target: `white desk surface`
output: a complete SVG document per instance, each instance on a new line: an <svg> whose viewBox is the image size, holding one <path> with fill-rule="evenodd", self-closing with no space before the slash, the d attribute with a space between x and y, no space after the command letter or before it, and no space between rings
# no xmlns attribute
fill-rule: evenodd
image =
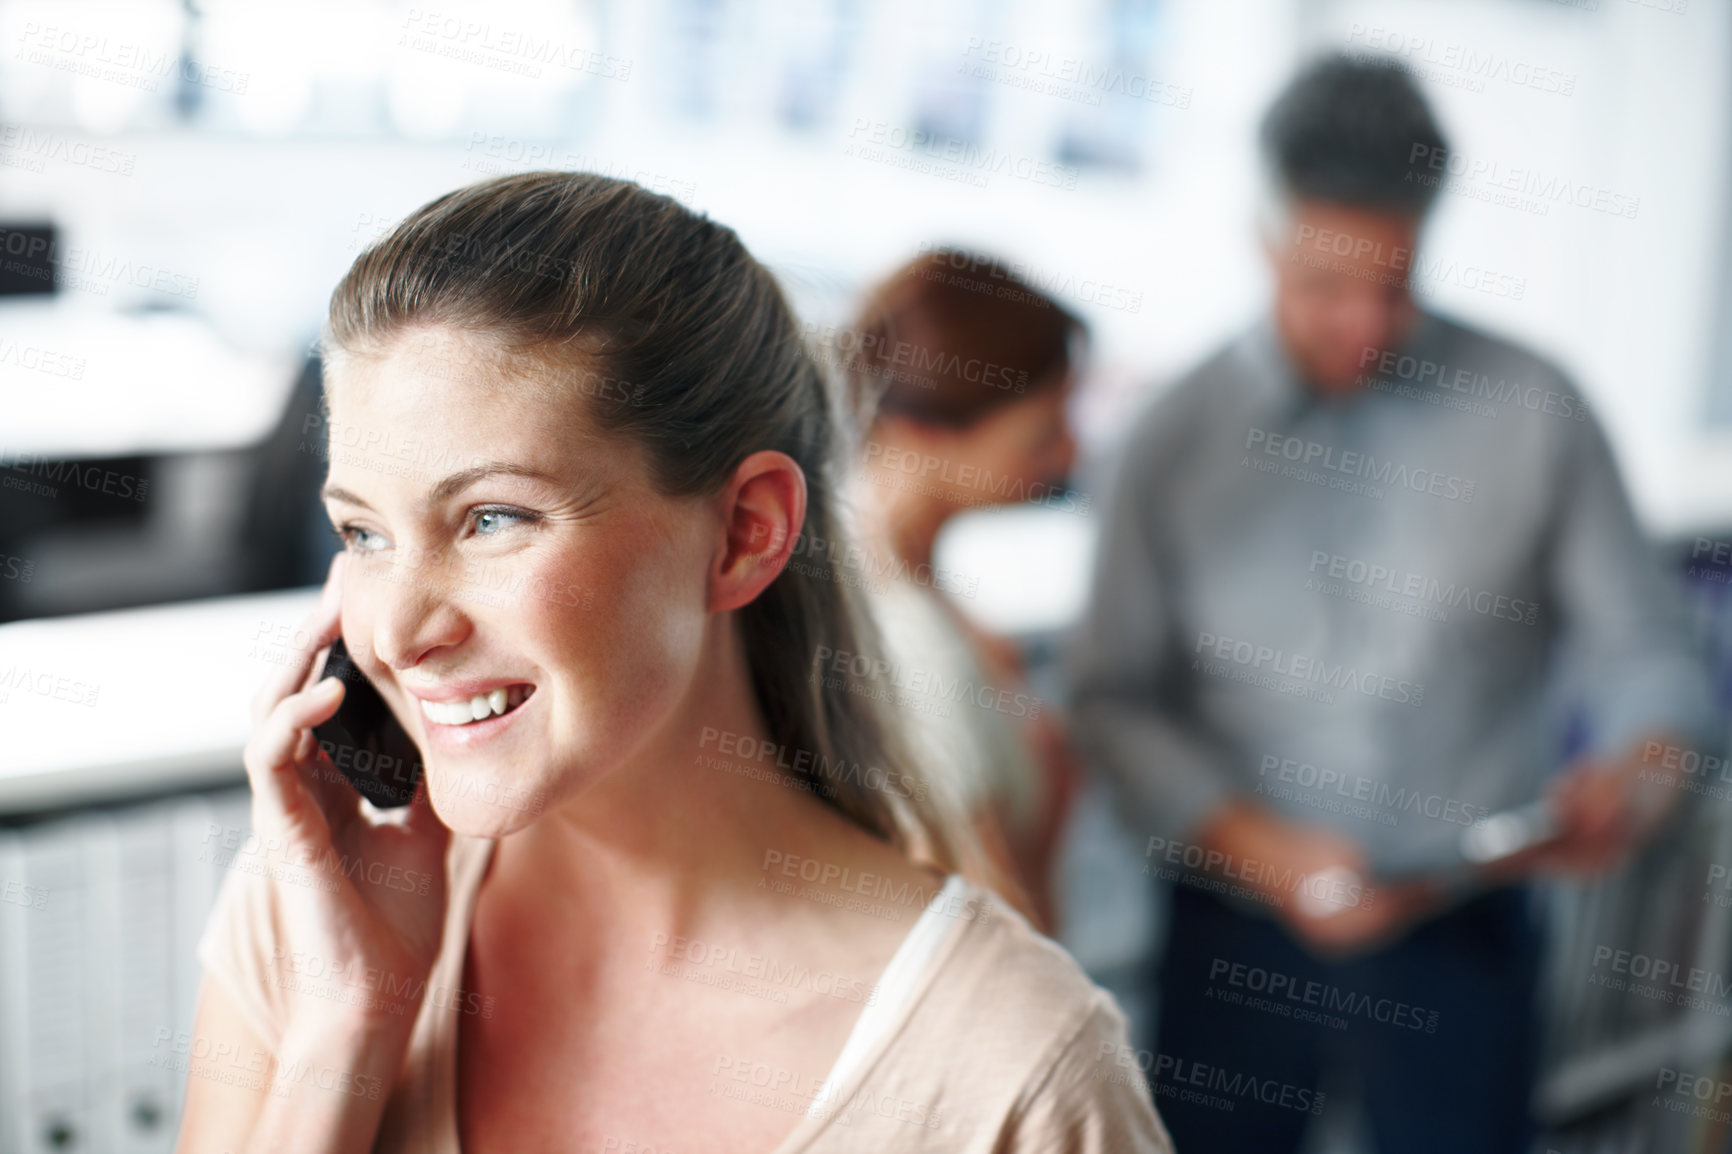
<svg viewBox="0 0 1732 1154"><path fill-rule="evenodd" d="M0 625L0 813L100 801L119 795L242 779L241 753L250 731L250 701L264 680L291 654L296 630L317 601L317 588L298 590Z"/></svg>
<svg viewBox="0 0 1732 1154"><path fill-rule="evenodd" d="M230 348L202 318L182 313L122 314L80 301L25 301L0 303L0 397L5 397L5 418L0 430L0 460L71 459L240 448L261 441L280 421L299 365L294 357L248 354Z"/></svg>

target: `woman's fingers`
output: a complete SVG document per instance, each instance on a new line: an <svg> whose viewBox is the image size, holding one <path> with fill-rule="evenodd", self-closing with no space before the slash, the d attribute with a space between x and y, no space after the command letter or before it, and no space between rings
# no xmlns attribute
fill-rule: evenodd
<svg viewBox="0 0 1732 1154"><path fill-rule="evenodd" d="M253 700L252 711L255 727L267 717L279 702L291 694L307 687L319 652L329 646L340 634L341 610L341 580L343 553L335 556L319 602L302 624L295 636L300 643L293 650L290 659L267 678Z"/></svg>
<svg viewBox="0 0 1732 1154"><path fill-rule="evenodd" d="M279 701L256 729L242 757L255 797L266 800L275 813L291 817L306 792L294 771L305 731L334 715L345 692L342 682L335 678L325 678L306 691L292 694Z"/></svg>
<svg viewBox="0 0 1732 1154"><path fill-rule="evenodd" d="M308 733L308 754L299 760L301 781L325 814L334 838L341 838L355 821L360 820L359 807L359 793L329 756L322 751L313 735Z"/></svg>

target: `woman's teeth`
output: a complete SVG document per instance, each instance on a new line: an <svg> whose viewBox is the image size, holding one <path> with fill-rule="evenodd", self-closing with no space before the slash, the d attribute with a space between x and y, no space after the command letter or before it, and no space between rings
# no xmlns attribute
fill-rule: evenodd
<svg viewBox="0 0 1732 1154"><path fill-rule="evenodd" d="M467 700L447 702L436 702L420 699L423 715L436 724L451 726L465 725L507 712L523 702L535 689L530 685L515 685L507 688L497 688L487 693L477 694Z"/></svg>

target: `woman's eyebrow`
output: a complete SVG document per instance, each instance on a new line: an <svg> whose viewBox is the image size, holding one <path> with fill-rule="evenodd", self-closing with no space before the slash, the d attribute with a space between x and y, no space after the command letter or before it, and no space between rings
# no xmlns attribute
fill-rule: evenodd
<svg viewBox="0 0 1732 1154"><path fill-rule="evenodd" d="M556 484L556 479L538 470L505 462L489 462L450 475L441 480L432 490L432 500L436 502L446 500L479 481L492 476L507 475ZM321 498L327 500L339 500L371 510L372 506L356 494L337 486L326 484L321 490Z"/></svg>
<svg viewBox="0 0 1732 1154"><path fill-rule="evenodd" d="M372 506L362 498L342 488L328 484L322 487L320 494L322 500L337 500L371 510Z"/></svg>
<svg viewBox="0 0 1732 1154"><path fill-rule="evenodd" d="M435 486L432 495L435 501L446 500L478 481L496 475L516 476L548 483L556 483L556 479L540 471L524 466L503 462L488 462L447 476Z"/></svg>

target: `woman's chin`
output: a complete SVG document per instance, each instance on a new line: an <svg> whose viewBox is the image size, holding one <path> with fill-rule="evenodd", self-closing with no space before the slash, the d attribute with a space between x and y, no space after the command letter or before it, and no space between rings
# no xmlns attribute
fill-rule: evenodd
<svg viewBox="0 0 1732 1154"><path fill-rule="evenodd" d="M522 829L535 821L543 811L541 799L518 788L489 782L464 781L461 788L449 783L441 783L436 773L429 775L429 799L434 812L443 825L455 833L473 837L499 838Z"/></svg>

